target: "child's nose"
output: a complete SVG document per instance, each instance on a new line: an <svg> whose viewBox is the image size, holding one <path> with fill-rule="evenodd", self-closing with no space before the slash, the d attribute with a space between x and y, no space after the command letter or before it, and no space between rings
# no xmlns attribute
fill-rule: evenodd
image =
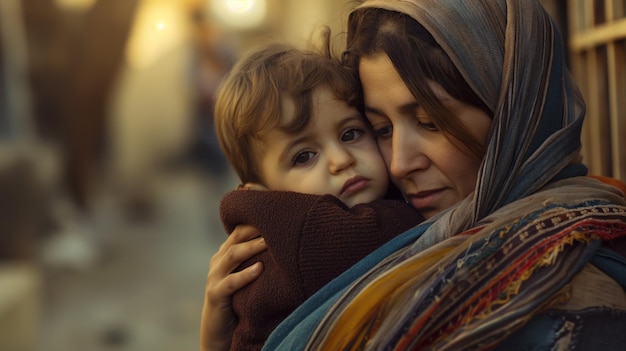
<svg viewBox="0 0 626 351"><path fill-rule="evenodd" d="M334 149L330 152L329 159L329 170L331 174L337 174L351 167L355 162L355 160L351 153L343 148L339 147Z"/></svg>

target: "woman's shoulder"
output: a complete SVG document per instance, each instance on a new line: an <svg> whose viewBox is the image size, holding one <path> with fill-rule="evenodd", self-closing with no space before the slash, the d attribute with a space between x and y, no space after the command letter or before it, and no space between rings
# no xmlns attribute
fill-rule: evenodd
<svg viewBox="0 0 626 351"><path fill-rule="evenodd" d="M588 177L596 179L608 185L610 185L622 191L622 193L626 195L626 183L619 179L606 176L596 175L591 175Z"/></svg>

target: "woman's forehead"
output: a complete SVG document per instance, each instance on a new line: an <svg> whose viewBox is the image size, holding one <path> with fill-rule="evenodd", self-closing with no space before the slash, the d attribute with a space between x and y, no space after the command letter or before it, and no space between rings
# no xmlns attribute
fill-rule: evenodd
<svg viewBox="0 0 626 351"><path fill-rule="evenodd" d="M359 73L364 92L364 98L371 100L373 96L379 96L383 92L391 93L395 90L401 90L410 93L410 91L402 77L385 52L362 58L359 64ZM450 94L443 88L443 86L434 80L424 78L412 79L420 85L428 86L428 90L430 90L435 98L439 100L445 100L451 98Z"/></svg>

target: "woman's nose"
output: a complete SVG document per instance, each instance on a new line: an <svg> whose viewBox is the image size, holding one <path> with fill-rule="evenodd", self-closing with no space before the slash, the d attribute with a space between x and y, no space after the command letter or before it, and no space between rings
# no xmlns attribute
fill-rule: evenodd
<svg viewBox="0 0 626 351"><path fill-rule="evenodd" d="M331 174L338 174L344 170L349 168L355 163L355 159L349 151L342 147L336 147L329 151L329 170Z"/></svg>
<svg viewBox="0 0 626 351"><path fill-rule="evenodd" d="M417 136L413 136L394 130L394 134L392 138L392 143L389 168L389 172L394 178L399 179L405 178L414 172L419 170L424 169L428 166L428 160L422 151L422 148Z"/></svg>

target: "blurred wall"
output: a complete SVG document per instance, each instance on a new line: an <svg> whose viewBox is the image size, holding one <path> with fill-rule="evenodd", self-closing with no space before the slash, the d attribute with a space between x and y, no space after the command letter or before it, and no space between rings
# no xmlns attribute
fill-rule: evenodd
<svg viewBox="0 0 626 351"><path fill-rule="evenodd" d="M121 194L149 192L150 178L161 170L184 160L196 148L216 148L213 135L200 132L210 128L211 99L222 76L242 53L261 42L277 40L304 46L311 40L315 41L322 26L329 25L337 43L342 43L348 11L359 3L352 0L264 0L265 16L256 26L248 27L250 19L240 19L238 24L228 24L228 20L237 17L236 13L217 15L217 6L261 4L260 0L21 0L31 74L30 89L34 98L32 107L39 135L57 140L60 145L59 162L63 163L66 185L79 205L87 207L93 192L98 192L102 181L110 181L122 189ZM542 0L560 25L563 35L567 35L563 2L552 0ZM0 119L3 124L28 125L26 117ZM17 37L14 32L9 37L4 29L4 46ZM210 156L204 163L218 162ZM2 1L3 5L19 3L14 1ZM7 90L15 93L17 87L11 86ZM6 99L2 111L8 111ZM12 94L1 94L5 98Z"/></svg>
<svg viewBox="0 0 626 351"><path fill-rule="evenodd" d="M114 182L125 191L144 191L143 187L148 185L152 176L167 159L184 152L189 140L192 98L190 81L192 72L191 44L189 41L187 8L184 1L152 0L142 0L137 10L137 14L127 42L124 60L118 81L110 103L108 126L112 137L110 144L110 175Z"/></svg>
<svg viewBox="0 0 626 351"><path fill-rule="evenodd" d="M266 41L286 41L303 47L323 25L331 25L334 34L340 33L351 2L327 0L311 1L287 0L264 0L265 16L254 26L248 26L252 21L244 18L229 24L238 14L217 15L216 8L225 4L262 6L260 0L2 0L2 15L10 19L24 19L18 26L8 26L15 21L2 20L2 52L14 55L2 54L3 82L0 104L4 115L0 120L4 137L18 135L21 143L27 134L33 134L32 142L54 150L53 162L59 163L61 186L79 210L88 216L100 194L114 191L122 197L143 197L150 192L151 182L162 170L193 161L214 172L216 168L229 168L224 160L216 156L219 152L211 126L212 98L221 79L241 54L253 46ZM19 71L9 68L8 58L17 57L20 51L11 49L22 46L26 54L11 66L24 68L23 85L19 86L5 74ZM20 126L28 126L32 133L16 132ZM33 99L15 98L20 90ZM20 114L15 106L21 101L25 112Z"/></svg>

